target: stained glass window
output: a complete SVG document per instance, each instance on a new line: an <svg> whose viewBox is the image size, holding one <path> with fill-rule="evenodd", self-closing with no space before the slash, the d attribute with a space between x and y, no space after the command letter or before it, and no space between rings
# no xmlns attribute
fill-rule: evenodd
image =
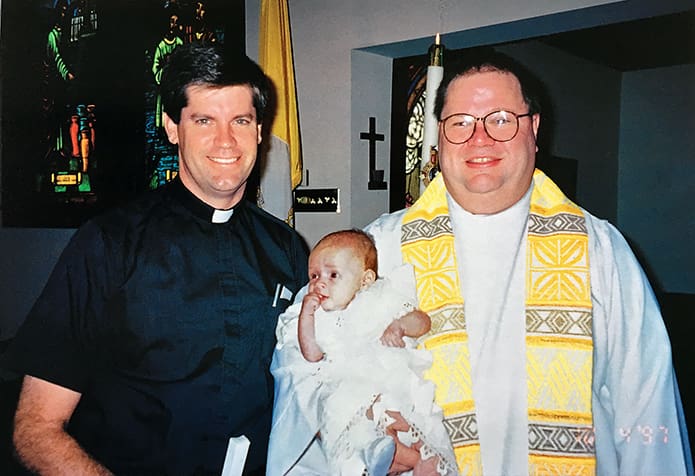
<svg viewBox="0 0 695 476"><path fill-rule="evenodd" d="M155 60L158 44L178 45L191 41L223 42L233 48L245 49L244 0L24 0L2 2L2 65L2 225L9 227L75 227L109 206L128 200L144 190L161 185L177 175L176 147L171 146L162 130L157 104L157 73L165 63L167 51Z"/></svg>
<svg viewBox="0 0 695 476"><path fill-rule="evenodd" d="M425 54L420 56L394 60L393 73L392 130L391 170L390 174L391 178L389 210L394 211L409 206L419 197L420 181L419 177L422 152L425 100L426 75L428 58Z"/></svg>

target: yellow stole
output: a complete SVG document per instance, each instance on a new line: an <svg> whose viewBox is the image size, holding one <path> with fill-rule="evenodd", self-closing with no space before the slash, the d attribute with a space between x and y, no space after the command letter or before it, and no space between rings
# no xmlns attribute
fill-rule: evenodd
<svg viewBox="0 0 695 476"><path fill-rule="evenodd" d="M529 472L532 476L551 475L595 475L595 452L592 425L591 395L592 373L592 313L587 232L583 212L566 197L552 181L540 171L535 170L527 231L526 274L526 361L528 392ZM440 173L403 217L401 243L403 261L414 265L420 307L431 315L432 327L423 344L433 353L433 364L427 376L436 384L436 402L444 409L445 423L453 444L460 475L483 475L471 381L471 371L464 309L444 182Z"/></svg>

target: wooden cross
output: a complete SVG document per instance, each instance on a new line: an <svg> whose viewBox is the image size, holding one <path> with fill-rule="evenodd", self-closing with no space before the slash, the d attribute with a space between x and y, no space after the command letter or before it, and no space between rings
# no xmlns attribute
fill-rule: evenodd
<svg viewBox="0 0 695 476"><path fill-rule="evenodd" d="M387 188L387 184L383 179L385 171L376 169L376 149L377 141L385 141L385 135L376 133L376 117L369 117L369 132L360 132L360 140L369 140L369 175L368 190L382 190Z"/></svg>

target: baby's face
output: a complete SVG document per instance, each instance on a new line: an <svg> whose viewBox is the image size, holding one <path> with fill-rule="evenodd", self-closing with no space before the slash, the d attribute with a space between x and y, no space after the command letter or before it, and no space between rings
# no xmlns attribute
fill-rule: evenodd
<svg viewBox="0 0 695 476"><path fill-rule="evenodd" d="M309 271L309 292L318 292L322 297L321 306L325 311L344 310L365 282L365 272L361 258L355 255L353 250L345 247L334 246L329 243L316 248L311 252L308 263Z"/></svg>

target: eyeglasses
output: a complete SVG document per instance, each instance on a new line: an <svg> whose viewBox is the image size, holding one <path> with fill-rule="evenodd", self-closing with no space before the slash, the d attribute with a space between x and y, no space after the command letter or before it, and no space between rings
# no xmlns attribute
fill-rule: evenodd
<svg viewBox="0 0 695 476"><path fill-rule="evenodd" d="M499 110L490 113L482 117L477 117L467 114L459 113L451 115L441 121L445 138L452 144L462 144L468 141L474 135L476 126L478 121L482 122L485 131L489 137L498 142L506 142L511 140L517 135L519 128L519 119L528 116L532 116L532 113L518 114L509 111Z"/></svg>

